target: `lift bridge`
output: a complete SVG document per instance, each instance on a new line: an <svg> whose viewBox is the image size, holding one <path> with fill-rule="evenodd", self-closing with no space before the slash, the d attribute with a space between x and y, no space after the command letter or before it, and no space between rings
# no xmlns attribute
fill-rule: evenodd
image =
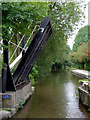
<svg viewBox="0 0 90 120"><path fill-rule="evenodd" d="M15 43L14 43L10 41L3 40L3 44L8 46L9 42L10 43L16 46L16 48L11 57L9 61L8 58L9 54L8 52L8 48L4 49L3 53L3 57L5 65L3 66L6 68L2 69L2 93L4 93L6 91L14 91L18 90L22 88L30 82L30 79L29 81L28 76L34 65L44 48L45 45L49 38L52 33L52 27L51 22L49 17L45 17L43 21L41 22L40 26L36 25L31 35L32 35L36 28L37 27L39 27L33 39L28 47L26 48L27 45L31 36L29 38L26 43L25 45L24 41L25 43L25 38L24 34L21 40L17 46ZM16 50L17 52L18 47L22 49L22 50L18 57L9 65L9 63L15 54ZM16 69L12 75L11 70L15 65L18 61L20 61ZM20 45L22 42L22 47L20 47Z"/></svg>

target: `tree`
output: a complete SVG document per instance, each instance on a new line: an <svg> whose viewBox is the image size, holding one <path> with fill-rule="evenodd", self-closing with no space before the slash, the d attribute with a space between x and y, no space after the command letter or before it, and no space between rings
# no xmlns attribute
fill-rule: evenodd
<svg viewBox="0 0 90 120"><path fill-rule="evenodd" d="M70 60L75 63L79 63L78 64L80 68L80 63L82 66L82 68L84 68L84 64L88 61L88 43L81 42L83 43L78 47L77 52L74 52L70 54L69 59Z"/></svg>
<svg viewBox="0 0 90 120"><path fill-rule="evenodd" d="M2 3L2 25L3 39L14 42L16 44L18 44L23 34L24 35L25 33L26 39L30 36L30 35L35 26L35 25L39 25L42 20L46 15L48 8L47 3L30 2L5 2L7 3ZM9 49L10 53L9 56L11 56L16 47L11 44L10 43ZM20 49L18 49L14 57L17 57L20 52ZM29 42L30 45L30 42L32 39Z"/></svg>
<svg viewBox="0 0 90 120"><path fill-rule="evenodd" d="M63 1L61 2L50 2L48 3L44 2L37 3L39 2L26 2L2 3L2 9L3 17L2 21L3 25L3 39L11 40L15 42L17 44L21 38L22 35L25 34L27 39L35 25L37 24L39 25L43 18L48 15L49 16L50 16L53 28L53 34L46 46L37 63L38 65L38 69L40 72L38 73L41 73L42 69L45 72L50 70L53 64L57 62L58 63L63 64L66 58L66 46L67 40L72 33L75 27L78 23L82 15L81 8L80 10L79 4L78 4L73 1ZM10 52L10 56L12 54L15 48L14 48L10 45L12 47L9 47ZM4 32L7 31L7 34ZM19 51L20 53L20 50Z"/></svg>
<svg viewBox="0 0 90 120"><path fill-rule="evenodd" d="M67 1L63 2L63 1L61 2L57 2L49 3L49 8L48 15L50 16L53 28L53 34L49 41L48 42L43 52L38 61L38 67L41 74L42 71L46 72L50 71L53 64L58 63L63 64L66 58L65 59L66 54L65 52L67 40L70 36L72 33L74 29L77 25L82 15L82 13L79 7L79 4L78 4L73 1L71 2L72 1Z"/></svg>
<svg viewBox="0 0 90 120"><path fill-rule="evenodd" d="M25 35L26 41L27 43L27 40L35 26L40 24L44 17L47 16L48 5L47 3L39 2L41 3L37 2L3 2L2 5L2 36L3 40L5 40L9 41L9 40L15 43L16 44L18 44L22 37L22 35ZM32 70L30 76L29 74L30 79L32 82L33 85L34 83L34 79L38 72L36 69L37 68L36 65L35 65ZM8 48L9 50L9 58L10 58L14 51L16 47L11 44L10 43ZM21 49L18 49L14 57L10 63L19 55L17 54L20 54ZM33 35L29 42L29 45L31 41L34 35ZM14 66L14 71L16 67L17 66ZM34 33L35 35L35 30ZM21 44L20 45L21 47Z"/></svg>
<svg viewBox="0 0 90 120"><path fill-rule="evenodd" d="M88 50L88 43L82 43L78 48L76 53L78 53L76 55L77 59L79 62L83 62L83 61L87 60L87 56L86 53Z"/></svg>
<svg viewBox="0 0 90 120"><path fill-rule="evenodd" d="M88 41L89 31L88 31L90 28L90 26L87 25L83 27L79 30L77 35L76 36L74 42L75 40L74 46L73 44L72 54L68 57L70 57L71 61L79 64L79 69L81 65L82 68L84 68L84 64L88 62L89 61L88 58L89 58L88 55L89 51L88 46ZM74 53L74 57L73 55Z"/></svg>
<svg viewBox="0 0 90 120"><path fill-rule="evenodd" d="M83 43L81 42L86 42L84 43L88 42L88 27L90 26L87 25L83 27L79 30L77 35L76 36L74 41L75 41L74 45L73 46L73 50L75 53L80 45L81 44Z"/></svg>

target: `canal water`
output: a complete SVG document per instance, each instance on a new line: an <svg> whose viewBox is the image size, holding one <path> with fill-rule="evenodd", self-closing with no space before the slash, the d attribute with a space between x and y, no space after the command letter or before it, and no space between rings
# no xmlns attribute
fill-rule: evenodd
<svg viewBox="0 0 90 120"><path fill-rule="evenodd" d="M85 109L81 103L79 103L78 91L79 81L80 78L71 74L70 72L66 71L59 71L61 72L57 72L51 73L46 76L39 79L39 84L36 86L34 94L32 96L23 108L23 110L18 111L18 113L13 117L16 118L88 118L89 116L89 112Z"/></svg>

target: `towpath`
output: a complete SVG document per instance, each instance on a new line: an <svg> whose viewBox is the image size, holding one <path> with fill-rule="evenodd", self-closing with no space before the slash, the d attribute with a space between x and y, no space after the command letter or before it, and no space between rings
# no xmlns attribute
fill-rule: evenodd
<svg viewBox="0 0 90 120"><path fill-rule="evenodd" d="M71 70L72 73L79 76L86 78L90 78L90 71L83 70L77 69L75 70Z"/></svg>

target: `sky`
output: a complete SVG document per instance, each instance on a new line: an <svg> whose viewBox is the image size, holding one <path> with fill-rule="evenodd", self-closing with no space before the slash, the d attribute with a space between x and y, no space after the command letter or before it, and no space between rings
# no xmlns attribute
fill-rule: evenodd
<svg viewBox="0 0 90 120"><path fill-rule="evenodd" d="M70 47L72 49L74 42L75 36L76 36L80 28L86 26L84 25L88 25L88 6L88 2L90 2L90 0L82 0L84 1L82 2L87 4L86 7L85 11L84 12L86 18L85 19L85 23L84 21L83 25L78 24L78 27L79 29L76 29L71 37L69 38L67 43ZM79 1L81 0L76 0Z"/></svg>

